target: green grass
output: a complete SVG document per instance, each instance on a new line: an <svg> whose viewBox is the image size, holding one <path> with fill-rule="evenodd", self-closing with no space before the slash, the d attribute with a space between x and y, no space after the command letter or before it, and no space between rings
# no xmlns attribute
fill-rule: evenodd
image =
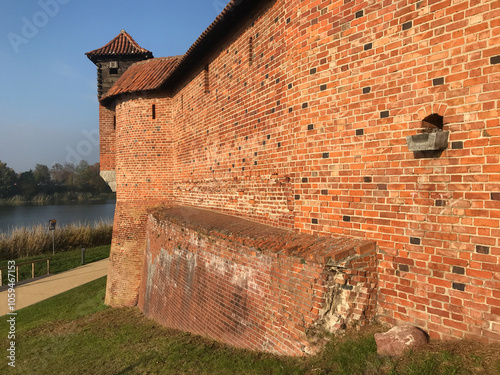
<svg viewBox="0 0 500 375"><path fill-rule="evenodd" d="M31 257L19 258L15 260L16 264L19 264L35 260L49 258L50 260L50 273L55 274L75 268L81 265L81 248L69 251L57 253L54 256L53 253L36 255ZM105 245L86 249L85 256L85 263L91 263L109 257L110 251L110 245ZM20 281L31 278L31 264L27 264L19 267L20 273ZM46 262L35 263L35 277L47 274ZM7 273L5 269L3 272L3 285L5 285L7 281ZM0 261L0 267L7 266L8 260Z"/></svg>
<svg viewBox="0 0 500 375"><path fill-rule="evenodd" d="M147 318L136 308L108 308L103 305L106 277L18 311L16 338L16 368L9 368L8 374L89 374L93 375L132 374L284 374L336 374L380 374L403 375L498 374L500 363L500 352L497 347L464 343L452 344L434 341L426 350L410 353L400 359L381 358L377 355L373 332L365 333L352 332L344 337L333 338L319 355L303 358L282 357L233 348L195 335L165 328ZM0 339L0 347L7 348L6 325L4 320Z"/></svg>
<svg viewBox="0 0 500 375"><path fill-rule="evenodd" d="M114 309L106 308L103 304L106 277L18 311L17 322L17 349L16 368L8 372L14 374L146 374L280 374L302 374L303 361L299 359L284 358L241 350L236 350L225 345L185 333L164 328L146 318L135 308ZM5 347L7 340L1 340L0 345ZM2 337L7 336L4 328Z"/></svg>
<svg viewBox="0 0 500 375"><path fill-rule="evenodd" d="M106 276L99 279L76 288L64 293L57 295L46 300L18 311L17 323L16 327L18 332L25 332L31 329L38 331L42 330L62 324L71 322L91 314L107 309L108 307L104 305L104 301L106 282Z"/></svg>

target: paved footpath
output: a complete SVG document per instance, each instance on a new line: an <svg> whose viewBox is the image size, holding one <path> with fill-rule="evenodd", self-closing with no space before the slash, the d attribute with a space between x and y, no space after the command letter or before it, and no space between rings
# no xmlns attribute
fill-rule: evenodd
<svg viewBox="0 0 500 375"><path fill-rule="evenodd" d="M26 307L46 299L97 279L107 275L108 259L105 259L54 275L43 276L27 282L22 282L16 286L15 290L16 298L16 310ZM0 293L0 317L8 313L7 292L4 287Z"/></svg>

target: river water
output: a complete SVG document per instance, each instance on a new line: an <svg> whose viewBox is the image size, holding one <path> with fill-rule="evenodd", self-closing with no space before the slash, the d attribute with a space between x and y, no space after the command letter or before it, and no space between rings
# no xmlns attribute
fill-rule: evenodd
<svg viewBox="0 0 500 375"><path fill-rule="evenodd" d="M25 226L30 227L33 225L41 224L48 227L49 220L55 219L57 222L57 226L62 226L74 223L89 223L100 220L107 220L112 221L114 217L115 205L115 200L103 200L81 203L74 203L47 205L28 204L16 205L0 205L0 232L8 232L14 227Z"/></svg>

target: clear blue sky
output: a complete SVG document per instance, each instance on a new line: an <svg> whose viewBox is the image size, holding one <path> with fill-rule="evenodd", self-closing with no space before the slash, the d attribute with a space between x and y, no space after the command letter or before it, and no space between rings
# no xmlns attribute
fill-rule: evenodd
<svg viewBox="0 0 500 375"><path fill-rule="evenodd" d="M142 47L152 51L155 57L184 54L191 45L222 10L228 0L73 0L0 0L0 161L5 162L17 172L33 169L37 163L51 166L55 163L78 162L81 157L92 164L98 161L99 150L95 143L98 125L96 66L83 54L104 45L125 29Z"/></svg>

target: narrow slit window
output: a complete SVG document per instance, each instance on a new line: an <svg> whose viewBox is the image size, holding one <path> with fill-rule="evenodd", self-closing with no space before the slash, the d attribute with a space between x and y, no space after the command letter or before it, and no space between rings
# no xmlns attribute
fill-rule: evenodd
<svg viewBox="0 0 500 375"><path fill-rule="evenodd" d="M113 119L113 129L116 130L116 116L114 116Z"/></svg>
<svg viewBox="0 0 500 375"><path fill-rule="evenodd" d="M251 36L249 39L249 65L252 65L253 61L253 39Z"/></svg>
<svg viewBox="0 0 500 375"><path fill-rule="evenodd" d="M152 119L156 119L156 106L154 103L152 106Z"/></svg>
<svg viewBox="0 0 500 375"><path fill-rule="evenodd" d="M207 64L204 69L204 83L205 93L209 93L210 91L209 83L210 85L209 78L209 65Z"/></svg>

